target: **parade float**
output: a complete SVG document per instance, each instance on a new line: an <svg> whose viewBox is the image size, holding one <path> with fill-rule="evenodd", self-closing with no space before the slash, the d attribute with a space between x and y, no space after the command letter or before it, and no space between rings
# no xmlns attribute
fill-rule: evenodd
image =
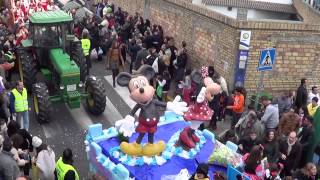
<svg viewBox="0 0 320 180"><path fill-rule="evenodd" d="M195 103L187 107L185 103L177 96L173 102L160 102L153 99L154 89L148 82L155 75L151 66L143 66L134 74L120 73L117 79L119 85L128 87L131 97L137 104L132 110L128 116L121 120L117 121L114 127L103 130L101 124L95 124L90 126L85 140L87 155L90 165L90 171L107 179L122 180L130 179L149 180L187 179L196 172L198 165L204 163L209 165L208 171L208 175L212 180L215 172L221 172L228 173L228 177L235 177L242 174L234 168L238 166L242 163L241 156L235 152L235 148L230 148L216 140L214 134L207 130L197 130L200 124L211 119L213 112L207 105L206 99L213 93L218 92L218 86L208 79L204 81L203 86L199 92ZM167 108L163 116L159 116L158 106ZM141 109L137 118L133 117L137 110ZM197 74L194 74L193 79L197 81Z"/></svg>

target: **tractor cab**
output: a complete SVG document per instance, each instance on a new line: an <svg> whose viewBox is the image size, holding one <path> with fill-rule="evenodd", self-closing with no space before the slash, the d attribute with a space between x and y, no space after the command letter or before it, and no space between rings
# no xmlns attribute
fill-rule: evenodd
<svg viewBox="0 0 320 180"><path fill-rule="evenodd" d="M64 45L66 44L66 38L71 31L71 27L73 20L71 16L63 11L57 10L58 11L37 12L32 14L29 19L30 21L29 28L30 34L31 34L28 41L32 41L32 47L43 48L56 48L60 47L64 49ZM27 44L31 45L30 42Z"/></svg>
<svg viewBox="0 0 320 180"><path fill-rule="evenodd" d="M30 35L27 40L21 42L22 46L18 50L19 68L20 76L28 90L33 92L33 96L34 108L39 121L44 122L49 120L51 102L62 102L67 104L69 108L79 108L82 100L86 98L89 112L97 115L102 113L106 106L105 91L101 80L95 77L87 77L87 69L86 62L81 45L81 41L77 40L74 35L70 35L73 20L71 16L62 10L55 10L57 11L36 12L30 15L29 20L29 29Z"/></svg>
<svg viewBox="0 0 320 180"><path fill-rule="evenodd" d="M44 47L51 48L60 47L62 44L62 38L61 25L33 25L35 26L31 26L31 31L33 38L33 46L36 47Z"/></svg>

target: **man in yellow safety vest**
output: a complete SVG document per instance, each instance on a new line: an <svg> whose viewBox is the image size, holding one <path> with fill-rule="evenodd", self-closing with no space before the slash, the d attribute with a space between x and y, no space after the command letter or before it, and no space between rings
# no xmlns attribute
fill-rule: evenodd
<svg viewBox="0 0 320 180"><path fill-rule="evenodd" d="M79 176L76 170L73 166L72 164L73 162L73 157L72 150L68 148L63 151L63 156L59 158L59 159L56 164L56 176L58 180L66 180L64 179L73 180L79 180Z"/></svg>
<svg viewBox="0 0 320 180"><path fill-rule="evenodd" d="M28 102L28 97L26 88L24 88L24 85L22 81L17 81L16 83L16 87L11 91L10 98L10 113L16 115L16 121L20 124L22 128L27 130L28 132L29 126L29 115L28 113L29 109ZM21 117L23 117L23 123L21 123Z"/></svg>
<svg viewBox="0 0 320 180"><path fill-rule="evenodd" d="M81 43L84 55L86 59L87 69L87 73L89 76L89 70L91 67L90 50L91 46L91 42L89 38L89 33L87 29L84 29L82 33L82 36Z"/></svg>

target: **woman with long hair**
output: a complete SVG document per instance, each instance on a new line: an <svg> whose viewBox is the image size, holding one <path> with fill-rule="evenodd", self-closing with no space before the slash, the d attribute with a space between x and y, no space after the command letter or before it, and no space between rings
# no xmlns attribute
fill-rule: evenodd
<svg viewBox="0 0 320 180"><path fill-rule="evenodd" d="M247 154L243 157L244 159L244 164L245 164L244 168L244 172L248 175L249 175L251 179L255 180L256 179L260 179L257 175L257 169L260 164L263 157L263 147L258 145L257 145L253 147L249 154Z"/></svg>
<svg viewBox="0 0 320 180"><path fill-rule="evenodd" d="M294 112L300 116L299 126L301 126L306 119L309 115L309 110L308 112L307 106L303 106L299 108L296 108Z"/></svg>
<svg viewBox="0 0 320 180"><path fill-rule="evenodd" d="M12 142L12 147L11 152L13 156L13 157L17 163L19 167L23 170L25 176L29 176L30 166L30 157L28 151L26 151L22 150L23 138L20 134L17 133L13 135L10 138Z"/></svg>
<svg viewBox="0 0 320 180"><path fill-rule="evenodd" d="M116 83L115 79L119 72L120 60L122 65L123 64L124 64L122 57L121 59L121 54L119 45L118 41L114 40L112 44L111 48L108 55L109 66L112 71L113 86L114 88L116 87Z"/></svg>
<svg viewBox="0 0 320 180"><path fill-rule="evenodd" d="M55 154L51 147L42 142L42 141L39 137L35 136L34 136L32 140L32 143L36 151L36 153L32 160L33 165L35 165L39 170L39 179L54 180L55 178L54 172L56 163L55 162Z"/></svg>
<svg viewBox="0 0 320 180"><path fill-rule="evenodd" d="M279 155L279 145L277 140L275 131L273 130L268 130L266 133L266 135L262 143L262 145L264 148L263 152L265 157L267 157L268 162L272 163L276 163L278 161Z"/></svg>
<svg viewBox="0 0 320 180"><path fill-rule="evenodd" d="M300 125L301 115L300 117L297 113L291 112L286 112L288 113L283 113L281 119L279 120L278 129L278 135L284 137L286 137L289 133L293 131L297 131L299 129Z"/></svg>

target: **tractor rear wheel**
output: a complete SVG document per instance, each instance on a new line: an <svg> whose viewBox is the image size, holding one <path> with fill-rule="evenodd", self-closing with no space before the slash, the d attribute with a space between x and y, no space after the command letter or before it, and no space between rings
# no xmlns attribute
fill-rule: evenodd
<svg viewBox="0 0 320 180"><path fill-rule="evenodd" d="M76 43L78 44L74 44L72 48L71 53L72 58L79 67L80 69L80 80L83 82L85 82L87 74L87 68L86 59L83 53L83 51L81 45L82 44Z"/></svg>
<svg viewBox="0 0 320 180"><path fill-rule="evenodd" d="M45 123L50 121L51 106L51 102L49 98L49 92L47 87L45 83L37 83L33 85L33 96L34 110L36 114L38 122L41 123Z"/></svg>
<svg viewBox="0 0 320 180"><path fill-rule="evenodd" d="M33 57L33 55L32 53L27 51L28 50L19 50L18 53L18 61L20 80L23 81L26 87L29 91L32 89L32 85L36 82L37 68L37 64Z"/></svg>
<svg viewBox="0 0 320 180"><path fill-rule="evenodd" d="M103 113L105 109L106 105L106 94L104 85L102 80L93 76L91 76L87 79L86 84L86 91L88 94L88 96L86 100L87 107L90 113L91 113L94 115L99 115Z"/></svg>

